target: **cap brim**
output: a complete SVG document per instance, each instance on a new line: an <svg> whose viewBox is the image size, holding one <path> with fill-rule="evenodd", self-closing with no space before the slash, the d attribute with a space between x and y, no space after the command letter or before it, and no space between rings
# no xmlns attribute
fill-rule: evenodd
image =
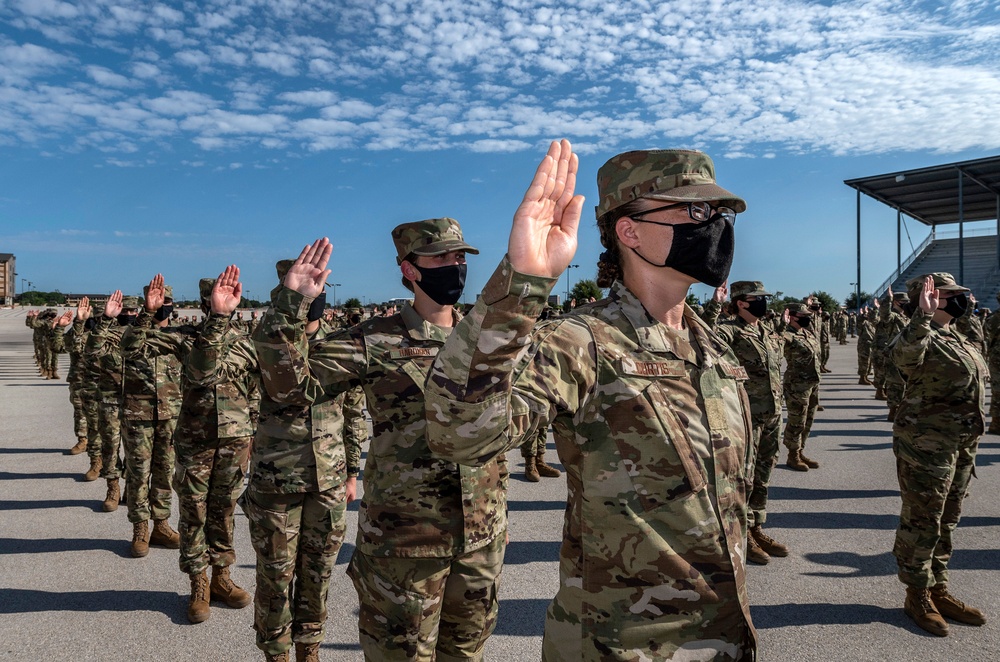
<svg viewBox="0 0 1000 662"><path fill-rule="evenodd" d="M935 286L935 289L942 291L952 291L967 292L971 292L970 289L956 284L952 285L947 285Z"/></svg>
<svg viewBox="0 0 1000 662"><path fill-rule="evenodd" d="M479 255L479 250L460 240L450 240L448 241L438 242L413 250L412 253L419 256L434 256L456 251L464 251L464 252Z"/></svg>
<svg viewBox="0 0 1000 662"><path fill-rule="evenodd" d="M773 294L769 292L762 290L755 290L748 292L744 293L740 296L773 296Z"/></svg>
<svg viewBox="0 0 1000 662"><path fill-rule="evenodd" d="M683 202L716 201L724 203L738 213L743 213L747 209L746 201L716 184L699 184L679 187L660 192L654 192L640 197L661 200Z"/></svg>

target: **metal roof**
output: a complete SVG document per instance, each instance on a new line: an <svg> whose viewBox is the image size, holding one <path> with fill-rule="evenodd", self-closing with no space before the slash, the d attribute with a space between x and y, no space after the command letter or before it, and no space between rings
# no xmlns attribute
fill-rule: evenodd
<svg viewBox="0 0 1000 662"><path fill-rule="evenodd" d="M959 223L959 173L963 173L962 181L963 221L996 220L1000 203L1000 156L991 157L847 180L845 184L927 225Z"/></svg>

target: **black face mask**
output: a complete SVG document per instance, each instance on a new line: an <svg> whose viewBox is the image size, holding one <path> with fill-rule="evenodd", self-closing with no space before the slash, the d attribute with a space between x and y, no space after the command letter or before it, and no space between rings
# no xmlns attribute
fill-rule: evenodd
<svg viewBox="0 0 1000 662"><path fill-rule="evenodd" d="M97 319L93 317L89 317L84 323L84 326L87 331L93 330L97 325Z"/></svg>
<svg viewBox="0 0 1000 662"><path fill-rule="evenodd" d="M756 318L760 319L766 315L768 310L766 300L762 298L757 298L756 300L747 302L748 306L747 310L749 314Z"/></svg>
<svg viewBox="0 0 1000 662"><path fill-rule="evenodd" d="M954 318L958 318L965 314L969 306L969 298L967 293L960 293L945 300L945 305L940 309L947 313Z"/></svg>
<svg viewBox="0 0 1000 662"><path fill-rule="evenodd" d="M807 329L810 327L812 319L811 317L797 317L796 320L801 329Z"/></svg>
<svg viewBox="0 0 1000 662"><path fill-rule="evenodd" d="M116 318L120 326L128 326L133 324L137 316L133 314L129 314L121 313Z"/></svg>
<svg viewBox="0 0 1000 662"><path fill-rule="evenodd" d="M171 314L173 310L173 304L165 304L154 314L153 318L155 321L160 322L166 320Z"/></svg>
<svg viewBox="0 0 1000 662"><path fill-rule="evenodd" d="M735 244L735 235L733 222L720 214L715 214L709 220L702 223L689 223L675 224L638 220L659 225L669 226L673 228L673 239L669 253L663 264L655 264L632 248L633 252L646 262L657 267L670 267L703 283L712 287L718 287L728 278L733 259Z"/></svg>
<svg viewBox="0 0 1000 662"><path fill-rule="evenodd" d="M319 320L323 315L326 304L326 293L325 291L315 298L311 304L307 314L307 321L311 322Z"/></svg>
<svg viewBox="0 0 1000 662"><path fill-rule="evenodd" d="M467 269L466 263L435 268L424 268L413 265L421 275L421 279L418 283L419 287L435 302L440 305L454 305L461 297L465 284Z"/></svg>

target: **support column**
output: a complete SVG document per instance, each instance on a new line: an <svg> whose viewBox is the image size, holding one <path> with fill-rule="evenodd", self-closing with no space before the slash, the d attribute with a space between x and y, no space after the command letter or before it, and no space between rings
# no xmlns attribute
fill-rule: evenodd
<svg viewBox="0 0 1000 662"><path fill-rule="evenodd" d="M861 304L860 300L861 286L861 191L857 188L856 194L857 248L857 263L856 286L856 302L860 311Z"/></svg>
<svg viewBox="0 0 1000 662"><path fill-rule="evenodd" d="M963 187L964 173L961 171L958 172L959 232L959 265L958 284L964 284L964 196Z"/></svg>

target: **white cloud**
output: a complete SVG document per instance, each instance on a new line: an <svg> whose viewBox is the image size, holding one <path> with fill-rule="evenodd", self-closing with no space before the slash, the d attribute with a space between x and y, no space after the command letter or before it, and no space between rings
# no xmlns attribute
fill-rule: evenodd
<svg viewBox="0 0 1000 662"><path fill-rule="evenodd" d="M125 76L121 75L103 67L93 65L86 66L87 75L99 85L108 87L123 88L133 85L132 81Z"/></svg>
<svg viewBox="0 0 1000 662"><path fill-rule="evenodd" d="M257 52L253 54L252 59L254 63L261 67L272 70L284 76L294 76L297 72L297 62L295 58L285 53L272 52Z"/></svg>
<svg viewBox="0 0 1000 662"><path fill-rule="evenodd" d="M161 77L161 70L157 65L147 62L136 62L131 65L132 74L136 77L143 79L151 79Z"/></svg>

